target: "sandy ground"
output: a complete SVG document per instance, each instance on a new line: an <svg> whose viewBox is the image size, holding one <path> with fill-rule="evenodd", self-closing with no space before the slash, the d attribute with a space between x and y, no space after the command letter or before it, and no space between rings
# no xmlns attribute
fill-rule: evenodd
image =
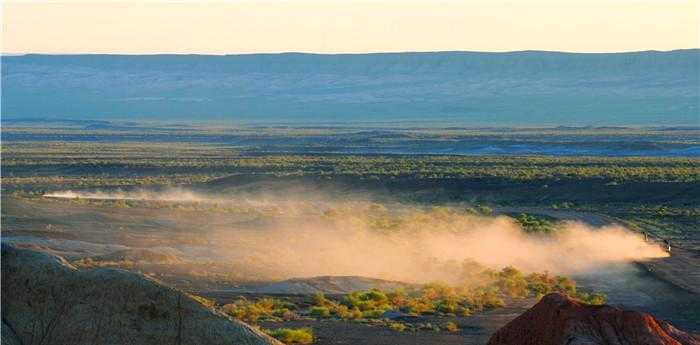
<svg viewBox="0 0 700 345"><path fill-rule="evenodd" d="M700 252L677 248L673 248L670 257L658 259L640 263L652 274L675 285L700 296Z"/></svg>
<svg viewBox="0 0 700 345"><path fill-rule="evenodd" d="M661 279L688 291L700 296L700 252L695 251L677 246L673 246L669 257L640 262L638 263L644 267L652 274ZM596 226L602 226L610 224L622 224L614 218L596 213L526 207L505 207L495 210L500 213L527 213L540 214L567 221L577 221ZM649 239L661 243L661 240L656 238Z"/></svg>
<svg viewBox="0 0 700 345"><path fill-rule="evenodd" d="M164 246L184 240L193 241L192 234L197 231L201 220L197 220L194 213L165 209L156 211L133 208L109 208L63 202L59 204L50 200L25 200L2 198L2 231L3 241L10 239L15 241L40 244L44 249L74 258L82 256L108 254L125 246ZM650 312L688 331L700 332L700 256L695 252L676 248L670 257L620 268L625 272L620 271L584 277L575 277L581 286L608 293L610 303ZM360 324L337 322L330 322L317 330L321 344L341 344L346 343L369 344L420 344L425 334L403 334L383 328ZM435 341L446 344L482 343L495 330L524 310L507 309L476 315L461 321L460 335L439 333ZM565 220L575 220L598 226L617 222L614 218L592 213L545 209L513 207L498 209L498 213L513 212L538 213ZM233 222L246 223L248 219L221 217L216 220L224 223ZM373 334L362 338L369 342L352 342L354 332ZM192 242L193 246L207 244ZM204 295L207 290L200 290Z"/></svg>
<svg viewBox="0 0 700 345"><path fill-rule="evenodd" d="M700 333L700 252L676 246L672 248L670 257L637 262L635 267L620 267L610 272L595 276L575 277L581 286L604 292L608 295L608 302L652 313L661 318L669 320L677 326L693 332ZM576 221L598 226L624 223L612 217L595 213L527 207L505 207L495 210L499 213L523 213L540 214L567 221ZM651 241L662 242L659 238L650 238Z"/></svg>

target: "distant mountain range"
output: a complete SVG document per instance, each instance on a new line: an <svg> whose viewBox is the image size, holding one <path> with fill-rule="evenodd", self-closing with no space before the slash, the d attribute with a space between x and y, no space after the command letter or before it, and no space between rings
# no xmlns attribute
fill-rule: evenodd
<svg viewBox="0 0 700 345"><path fill-rule="evenodd" d="M663 52L655 51L593 54L528 51L504 53L460 52L353 54L325 55L293 53L214 56L200 55L27 55L2 57L2 117L7 118L107 119L230 120L245 122L330 123L409 121L431 123L458 123L464 125L697 125L700 121L700 49Z"/></svg>

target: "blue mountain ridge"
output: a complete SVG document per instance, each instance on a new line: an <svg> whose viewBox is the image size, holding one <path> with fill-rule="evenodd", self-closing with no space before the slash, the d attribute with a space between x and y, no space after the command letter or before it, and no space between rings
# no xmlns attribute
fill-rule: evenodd
<svg viewBox="0 0 700 345"><path fill-rule="evenodd" d="M107 119L129 119L230 120L248 122L350 123L360 121L392 121L447 122L468 125L696 125L700 124L700 49L689 49L664 52L652 51L621 53L573 53L526 51L501 53L458 52L344 54L308 54L302 53L223 55L27 55L2 57L2 114L4 118Z"/></svg>

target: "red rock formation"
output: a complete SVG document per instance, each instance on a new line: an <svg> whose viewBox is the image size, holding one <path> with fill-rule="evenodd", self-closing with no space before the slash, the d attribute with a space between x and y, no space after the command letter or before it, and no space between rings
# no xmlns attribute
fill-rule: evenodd
<svg viewBox="0 0 700 345"><path fill-rule="evenodd" d="M573 300L562 294L552 293L542 298L540 302L496 332L489 341L487 345L652 345L692 345L700 344L698 338L677 329L667 322L658 320L646 313L624 310L607 305L599 306L589 305Z"/></svg>

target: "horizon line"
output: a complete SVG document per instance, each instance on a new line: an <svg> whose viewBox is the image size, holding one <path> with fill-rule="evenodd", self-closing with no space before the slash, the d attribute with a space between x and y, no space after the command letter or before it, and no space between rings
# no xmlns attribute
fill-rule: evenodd
<svg viewBox="0 0 700 345"><path fill-rule="evenodd" d="M162 56L166 55L189 56L232 56L255 55L320 55L327 56L350 55L411 54L450 53L472 53L495 54L522 53L550 53L573 54L618 54L641 53L664 53L695 50L700 50L700 46L688 48L678 48L666 50L651 49L641 50L609 51L593 51L589 52L575 51L564 51L537 49L515 50L491 51L467 50L428 50L422 51L418 50L396 51L343 52L320 52L298 51L260 52L242 52L220 53L207 52L199 53L167 52L145 52L141 53L121 52L0 52L0 56L26 56L30 55L57 56L97 55L128 56Z"/></svg>

